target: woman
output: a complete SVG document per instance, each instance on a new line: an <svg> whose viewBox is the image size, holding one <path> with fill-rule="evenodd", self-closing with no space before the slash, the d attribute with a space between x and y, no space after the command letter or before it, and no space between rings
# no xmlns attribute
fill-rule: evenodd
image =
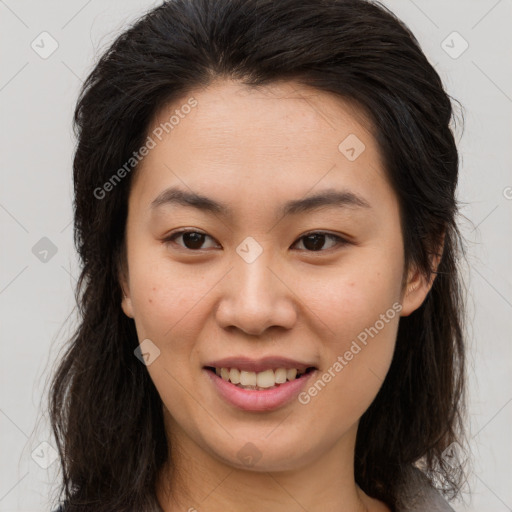
<svg viewBox="0 0 512 512"><path fill-rule="evenodd" d="M127 511L229 510L388 511L452 510L445 499L457 495L464 475L456 452L464 437L464 321L458 262L462 239L456 226L458 155L450 124L453 108L438 76L409 30L384 6L360 0L174 0L152 10L117 39L86 80L75 113L78 142L74 162L76 246L83 266L76 295L82 319L51 385L51 417L63 468L62 510Z"/></svg>

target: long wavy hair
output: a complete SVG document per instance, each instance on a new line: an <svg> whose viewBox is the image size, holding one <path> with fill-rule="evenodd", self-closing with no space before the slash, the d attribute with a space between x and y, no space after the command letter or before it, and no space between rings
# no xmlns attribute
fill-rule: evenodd
<svg viewBox="0 0 512 512"><path fill-rule="evenodd" d="M158 473L172 453L163 424L163 403L144 365L133 355L138 343L134 321L123 313L119 274L125 255L125 231L128 195L136 166L101 200L95 193L145 142L150 123L161 107L219 78L233 79L256 87L285 79L331 93L357 105L368 119L399 202L405 266L415 265L427 277L438 274L423 304L409 316L400 319L393 361L378 395L360 420L355 451L355 480L364 491L395 509L400 489L411 466L420 467L435 486L451 498L460 492L464 471L454 454L465 438L465 308L460 263L465 250L456 219L459 207L455 196L458 177L458 153L451 124L455 119L452 99L409 28L381 3L361 0L171 0L146 13L115 40L85 80L73 115L77 143L73 165L74 191L74 242L80 258L81 270L75 294L80 321L51 380L49 407L51 425L60 457L62 473L59 498L66 502L69 511L161 511L155 492ZM442 258L435 272L431 261L442 250Z"/></svg>

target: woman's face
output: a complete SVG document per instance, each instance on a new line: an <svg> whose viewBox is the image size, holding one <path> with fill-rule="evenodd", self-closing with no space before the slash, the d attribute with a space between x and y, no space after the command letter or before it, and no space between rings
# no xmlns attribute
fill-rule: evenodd
<svg viewBox="0 0 512 512"><path fill-rule="evenodd" d="M203 452L229 465L264 471L297 468L315 460L355 436L358 420L376 396L391 363L400 315L407 315L421 304L429 288L414 274L410 280L416 292L402 296L401 284L404 260L397 198L385 176L378 149L360 114L334 96L290 82L254 89L229 81L220 81L203 90L197 90L159 113L148 133L152 140L132 182L126 232L128 269L122 308L134 321L150 375L164 403L167 425L179 438L179 432ZM248 369L271 370L302 365L316 370L273 390L242 390L204 367L227 357L247 359L218 365L243 369L248 383L254 378ZM280 370L255 377L263 387L270 383L264 379L286 375ZM289 359L284 361L257 362L270 357ZM175 234L181 230L192 231L192 235ZM188 201L193 194L206 199ZM229 374L236 382L236 371Z"/></svg>

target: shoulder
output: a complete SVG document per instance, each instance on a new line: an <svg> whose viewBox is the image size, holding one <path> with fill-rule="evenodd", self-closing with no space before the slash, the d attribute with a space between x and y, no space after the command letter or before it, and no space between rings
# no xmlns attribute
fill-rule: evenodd
<svg viewBox="0 0 512 512"><path fill-rule="evenodd" d="M454 510L438 490L431 485L429 480L423 472L417 468L413 467L407 475L406 483L401 489L399 499L399 504L397 508L397 512L455 512Z"/></svg>

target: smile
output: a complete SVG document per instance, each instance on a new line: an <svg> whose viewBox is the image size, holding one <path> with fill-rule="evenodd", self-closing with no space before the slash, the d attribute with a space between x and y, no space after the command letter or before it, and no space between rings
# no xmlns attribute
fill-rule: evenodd
<svg viewBox="0 0 512 512"><path fill-rule="evenodd" d="M319 370L311 367L299 374L296 369L287 369L279 368L275 370L270 369L259 372L241 371L235 368L223 368L206 367L202 368L216 392L225 402L233 406L246 411L260 412L271 411L290 403L293 399L297 397L310 380Z"/></svg>
<svg viewBox="0 0 512 512"><path fill-rule="evenodd" d="M206 367L226 381L228 381L237 386L244 389L269 389L294 380L309 372L315 370L311 366L305 370L299 370L295 368L285 368L269 369L259 372L239 370L238 368L220 368Z"/></svg>

